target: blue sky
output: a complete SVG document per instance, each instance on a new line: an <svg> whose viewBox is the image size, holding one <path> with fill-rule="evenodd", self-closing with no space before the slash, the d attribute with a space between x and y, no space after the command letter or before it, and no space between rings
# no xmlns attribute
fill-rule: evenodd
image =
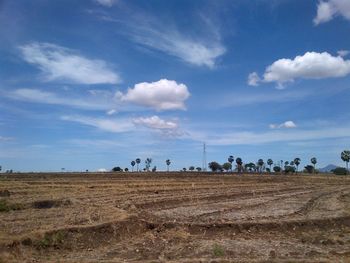
<svg viewBox="0 0 350 263"><path fill-rule="evenodd" d="M21 171L54 171L63 168L74 171L108 169L115 166L128 167L135 158L153 158L153 164L161 170L166 169L165 160L171 158L173 170L191 166L202 166L202 143L207 143L207 161L225 162L228 156L241 157L245 163L259 159L290 160L300 157L302 167L309 163L311 157L317 157L319 167L332 163L341 166L340 151L350 148L350 32L350 0L301 1L287 0L224 1L136 1L116 0L52 1L46 0L22 1L2 0L0 4L0 164L3 168Z"/></svg>

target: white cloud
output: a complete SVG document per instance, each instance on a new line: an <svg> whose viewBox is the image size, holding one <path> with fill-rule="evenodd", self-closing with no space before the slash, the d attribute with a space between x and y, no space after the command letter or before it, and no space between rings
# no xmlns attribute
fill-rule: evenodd
<svg viewBox="0 0 350 263"><path fill-rule="evenodd" d="M62 120L75 122L94 127L104 131L116 133L121 133L130 131L134 130L134 126L130 121L121 119L114 119L116 120L108 119L104 119L88 117L80 116L62 116L61 119Z"/></svg>
<svg viewBox="0 0 350 263"><path fill-rule="evenodd" d="M29 63L37 66L42 71L45 82L46 81L62 80L80 84L113 84L121 82L119 75L111 70L105 61L94 59L89 59L79 55L75 52L66 48L52 44L35 42L20 47L24 60Z"/></svg>
<svg viewBox="0 0 350 263"><path fill-rule="evenodd" d="M342 57L344 57L348 55L349 55L350 51L348 50L340 50L336 52L338 53L337 54Z"/></svg>
<svg viewBox="0 0 350 263"><path fill-rule="evenodd" d="M110 111L109 109L106 113L108 114L106 115L112 115L118 112L116 111L118 110L112 109Z"/></svg>
<svg viewBox="0 0 350 263"><path fill-rule="evenodd" d="M254 73L250 73L248 76L248 85L253 86L258 86L259 81L260 83L260 78L256 72L252 72Z"/></svg>
<svg viewBox="0 0 350 263"><path fill-rule="evenodd" d="M74 98L61 96L51 92L43 91L36 89L28 89L24 88L22 89L18 89L5 95L13 99L22 101L47 104L68 106L76 108L84 109L89 110L106 110L111 107L113 102L109 101L104 98L86 97Z"/></svg>
<svg viewBox="0 0 350 263"><path fill-rule="evenodd" d="M127 28L123 31L130 39L138 44L153 50L157 50L178 58L190 64L197 66L205 66L210 68L214 68L216 64L216 60L226 52L226 48L222 45L218 29L210 22L208 18L203 19L203 24L206 24L206 33L201 37L197 35L195 36L185 35L184 31L180 31L169 23L169 21L161 21L152 17L138 14L132 14L127 19L129 20L125 21L119 18L117 19L103 15L102 19L109 22L115 22Z"/></svg>
<svg viewBox="0 0 350 263"><path fill-rule="evenodd" d="M174 138L181 137L187 134L187 133L179 129L178 125L176 122L170 121L166 121L162 119L157 116L154 116L150 117L142 117L133 119L134 124L143 126L153 130L159 133L162 137L169 138Z"/></svg>
<svg viewBox="0 0 350 263"><path fill-rule="evenodd" d="M287 59L283 58L276 61L274 63L267 67L263 76L263 82L276 82L281 88L285 82L291 82L298 78L309 79L319 79L328 78L343 77L350 74L350 60L345 60L340 56L333 56L326 52L321 53L313 52L308 52L301 56L297 56L293 59Z"/></svg>
<svg viewBox="0 0 350 263"><path fill-rule="evenodd" d="M345 19L350 20L350 1L348 0L332 0L324 1L320 0L317 6L317 15L314 19L313 21L315 25L319 25L319 24L327 22L331 20L336 16L340 15L344 17Z"/></svg>
<svg viewBox="0 0 350 263"><path fill-rule="evenodd" d="M272 129L276 129L285 128L289 129L291 128L295 128L298 126L292 121L286 121L286 122L279 124L271 124L268 126Z"/></svg>
<svg viewBox="0 0 350 263"><path fill-rule="evenodd" d="M107 172L107 169L104 168L100 168L96 171L99 172Z"/></svg>
<svg viewBox="0 0 350 263"><path fill-rule="evenodd" d="M170 121L166 121L162 119L157 116L153 116L151 117L146 117L148 118L141 117L133 119L133 123L147 127L153 129L177 129L178 127L177 123Z"/></svg>
<svg viewBox="0 0 350 263"><path fill-rule="evenodd" d="M117 1L118 0L95 0L98 4L108 7L112 7Z"/></svg>
<svg viewBox="0 0 350 263"><path fill-rule="evenodd" d="M144 82L136 84L134 88L130 88L125 95L120 93L118 95L122 101L131 102L138 105L143 106L150 107L155 109L159 111L166 110L174 110L178 109L185 110L186 108L184 102L189 98L190 94L188 90L186 85L182 84L178 84L176 81L164 79L162 79L156 82Z"/></svg>

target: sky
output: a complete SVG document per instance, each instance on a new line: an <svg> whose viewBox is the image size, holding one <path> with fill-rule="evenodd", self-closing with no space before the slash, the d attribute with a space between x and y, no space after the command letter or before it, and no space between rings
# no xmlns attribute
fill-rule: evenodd
<svg viewBox="0 0 350 263"><path fill-rule="evenodd" d="M172 171L191 166L202 166L203 143L206 143L207 161L227 162L228 156L241 157L245 163L271 158L275 162L292 160L297 157L301 159L301 167L309 164L312 157L317 157L319 168L329 164L345 166L340 157L340 152L350 148L350 0L237 0L233 1L179 0L59 0L0 0L0 164L4 170L25 171L86 171L108 170L116 166L130 168L130 161L140 158L144 167L144 160L149 157L158 170L166 170L165 160L170 158Z"/></svg>

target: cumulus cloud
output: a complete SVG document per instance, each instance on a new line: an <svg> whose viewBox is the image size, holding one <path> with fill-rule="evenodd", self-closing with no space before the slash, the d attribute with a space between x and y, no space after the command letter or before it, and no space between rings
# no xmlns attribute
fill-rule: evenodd
<svg viewBox="0 0 350 263"><path fill-rule="evenodd" d="M121 119L111 120L113 119L106 119L89 117L81 116L62 116L60 120L75 122L94 127L104 131L116 133L121 133L131 131L134 129L134 126L130 121Z"/></svg>
<svg viewBox="0 0 350 263"><path fill-rule="evenodd" d="M107 7L111 7L118 1L116 0L96 0L94 1L101 5Z"/></svg>
<svg viewBox="0 0 350 263"><path fill-rule="evenodd" d="M159 111L168 110L174 110L178 109L185 110L186 108L184 102L189 98L190 94L188 90L186 85L180 83L180 84L172 80L162 79L155 82L144 82L136 84L133 88L129 88L126 94L117 93L117 97L118 95L122 101L130 102L142 106L149 107L155 109Z"/></svg>
<svg viewBox="0 0 350 263"><path fill-rule="evenodd" d="M278 124L271 124L268 126L272 129L279 129L284 128L288 129L292 128L296 128L298 126L292 121L285 121L284 123Z"/></svg>
<svg viewBox="0 0 350 263"><path fill-rule="evenodd" d="M332 0L324 1L320 0L317 6L317 14L313 21L315 25L319 25L319 24L327 22L331 20L335 17L340 15L344 17L345 19L350 20L350 1L348 0Z"/></svg>
<svg viewBox="0 0 350 263"><path fill-rule="evenodd" d="M107 169L104 168L100 168L96 171L99 172L107 172Z"/></svg>
<svg viewBox="0 0 350 263"><path fill-rule="evenodd" d="M88 110L105 110L109 109L112 105L113 101L108 101L103 98L87 97L82 97L76 98L60 96L58 94L46 91L42 91L37 89L31 89L24 88L18 89L5 95L13 99L27 102L40 103L55 105L69 106L71 107Z"/></svg>
<svg viewBox="0 0 350 263"><path fill-rule="evenodd" d="M276 82L280 87L286 82L291 82L298 78L309 79L319 79L328 78L343 77L350 74L350 60L344 60L344 58L340 56L333 56L326 52L321 53L313 52L307 52L301 56L297 56L293 59L287 59L283 58L276 61L274 63L267 67L263 76L263 82Z"/></svg>
<svg viewBox="0 0 350 263"><path fill-rule="evenodd" d="M41 71L43 75L43 79L46 81L52 81L56 80L67 81L79 84L111 84L120 83L120 78L118 74L112 71L105 61L94 59L89 59L78 54L72 50L57 45L46 43L39 43L36 42L25 45L19 47L25 61L38 67Z"/></svg>
<svg viewBox="0 0 350 263"><path fill-rule="evenodd" d="M258 86L259 81L260 83L260 78L256 72L252 72L254 73L250 73L248 76L248 85L253 86Z"/></svg>
<svg viewBox="0 0 350 263"><path fill-rule="evenodd" d="M340 50L336 52L338 53L337 54L342 57L344 57L348 55L349 55L350 51L348 50Z"/></svg>

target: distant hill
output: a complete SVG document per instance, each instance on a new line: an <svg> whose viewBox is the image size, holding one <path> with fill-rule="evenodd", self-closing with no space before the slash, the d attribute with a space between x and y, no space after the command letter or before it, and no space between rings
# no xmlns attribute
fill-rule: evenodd
<svg viewBox="0 0 350 263"><path fill-rule="evenodd" d="M331 164L328 165L322 168L318 169L320 172L330 172L334 169L338 167L338 166Z"/></svg>

